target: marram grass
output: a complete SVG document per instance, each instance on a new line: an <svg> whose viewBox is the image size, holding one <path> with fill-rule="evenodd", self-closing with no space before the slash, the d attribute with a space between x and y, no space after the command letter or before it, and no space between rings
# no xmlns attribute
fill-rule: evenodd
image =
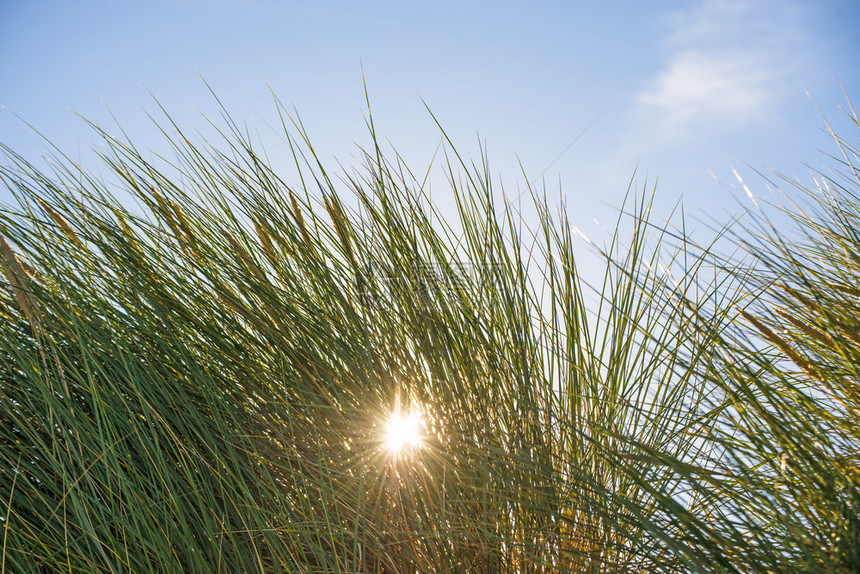
<svg viewBox="0 0 860 574"><path fill-rule="evenodd" d="M449 147L443 164L458 211L440 214L423 184L399 161L385 159L373 129L363 168L334 174L319 162L300 124L283 122L300 177L283 180L228 117L220 142L193 144L169 122L175 161L147 159L135 144L101 132L104 178L95 178L61 156L46 174L7 148L0 178L19 203L0 212L0 524L2 572L577 572L860 572L859 362L860 356L860 185L857 150L839 138L842 176L822 177L804 192L812 210L790 212L798 228L786 236L756 217L736 237L750 256L732 265L677 232L649 224L650 204L632 191L620 232L604 253L606 270L595 300L577 272L573 229L544 199L532 197L539 216L531 231L492 187L485 165L468 165Z"/></svg>

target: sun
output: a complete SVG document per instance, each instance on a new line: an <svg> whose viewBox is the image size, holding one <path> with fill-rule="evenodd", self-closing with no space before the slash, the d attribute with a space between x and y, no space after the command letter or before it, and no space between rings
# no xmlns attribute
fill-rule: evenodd
<svg viewBox="0 0 860 574"><path fill-rule="evenodd" d="M419 413L411 413L404 417L399 414L395 414L388 423L386 437L386 445L391 453L396 454L408 449L417 449L421 447L422 441L422 435L423 419Z"/></svg>

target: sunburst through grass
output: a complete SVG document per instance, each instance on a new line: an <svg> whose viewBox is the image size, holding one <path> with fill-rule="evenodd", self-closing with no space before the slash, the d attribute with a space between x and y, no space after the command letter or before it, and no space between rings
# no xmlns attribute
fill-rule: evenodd
<svg viewBox="0 0 860 574"><path fill-rule="evenodd" d="M423 418L419 412L412 411L404 413L397 412L392 415L386 426L385 441L386 447L391 454L396 455L403 453L410 450L416 450L421 448L426 428Z"/></svg>

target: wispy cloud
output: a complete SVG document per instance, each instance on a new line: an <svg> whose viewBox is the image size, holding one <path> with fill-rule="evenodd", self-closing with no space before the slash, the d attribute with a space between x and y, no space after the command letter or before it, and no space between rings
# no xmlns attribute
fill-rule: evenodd
<svg viewBox="0 0 860 574"><path fill-rule="evenodd" d="M675 56L667 69L660 73L654 86L640 95L638 100L642 105L656 113L661 124L661 129L672 135L682 135L700 124L717 121L729 121L737 124L744 123L767 110L768 106L776 96L774 83L779 80L779 73L761 56L746 54L723 54L691 49L683 51Z"/></svg>
<svg viewBox="0 0 860 574"><path fill-rule="evenodd" d="M787 79L802 58L799 48L803 43L797 10L788 2L771 3L746 0L706 0L691 11L672 14L667 20L668 32L665 39L666 64L658 70L653 80L637 97L639 112L638 122L647 125L652 134L656 131L665 139L679 141L709 130L743 127L768 116L788 88Z"/></svg>

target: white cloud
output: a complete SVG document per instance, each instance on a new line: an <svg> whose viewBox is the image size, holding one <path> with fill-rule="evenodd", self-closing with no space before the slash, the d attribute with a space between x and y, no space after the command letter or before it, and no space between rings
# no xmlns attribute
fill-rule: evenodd
<svg viewBox="0 0 860 574"><path fill-rule="evenodd" d="M734 124L742 124L766 112L776 95L775 87L779 74L764 57L747 54L729 53L725 54L694 50L687 50L676 54L667 69L660 73L653 87L639 96L639 103L657 113L660 129L670 135L683 135L693 128L707 123L728 121Z"/></svg>
<svg viewBox="0 0 860 574"><path fill-rule="evenodd" d="M666 37L667 60L650 84L637 97L639 121L653 134L655 129L665 140L678 141L708 131L744 127L769 116L789 88L790 82L786 81L801 62L802 37L798 10L784 0L776 4L739 0L706 0L693 10L674 14L667 19L669 31Z"/></svg>

